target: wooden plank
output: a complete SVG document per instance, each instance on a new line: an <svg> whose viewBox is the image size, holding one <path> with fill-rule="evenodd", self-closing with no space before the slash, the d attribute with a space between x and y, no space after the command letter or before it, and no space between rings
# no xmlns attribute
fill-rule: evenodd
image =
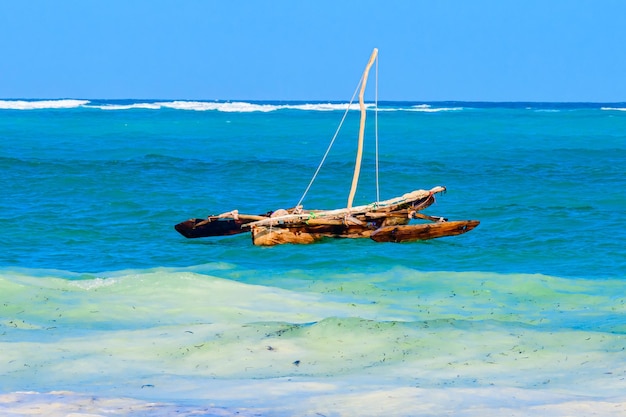
<svg viewBox="0 0 626 417"><path fill-rule="evenodd" d="M266 219L269 216L241 214L237 212L231 212L233 215L213 215L209 216L205 219L193 218L179 223L174 226L179 233L187 238L196 238L220 236L225 236L248 232L250 229L242 229L242 225L255 221Z"/></svg>
<svg viewBox="0 0 626 417"><path fill-rule="evenodd" d="M218 219L212 220L195 218L179 223L174 226L177 231L186 238L197 238L219 236L225 236L248 232L250 229L242 229L242 225L244 224L244 220L224 219Z"/></svg>
<svg viewBox="0 0 626 417"><path fill-rule="evenodd" d="M306 223L306 221L313 218L324 219L342 219L346 215L350 215L356 217L365 213L380 212L387 212L401 210L410 207L414 202L425 199L430 202L435 200L428 198L433 195L445 191L445 187L437 186L429 190L416 190L398 197L376 203L372 203L356 207L350 209L346 208L331 210L323 210L305 211L300 214L295 214L291 213L286 215L273 217L250 223L243 227L266 226L271 226L286 223L296 224L299 223Z"/></svg>
<svg viewBox="0 0 626 417"><path fill-rule="evenodd" d="M346 225L342 223L337 225L327 223L325 224L312 225L297 227L278 227L256 226L251 229L253 244L259 246L270 246L287 243L298 244L308 244L320 241L325 238L367 238L375 228L370 228L369 225Z"/></svg>
<svg viewBox="0 0 626 417"><path fill-rule="evenodd" d="M371 233L370 238L377 242L393 242L397 243L431 239L462 234L467 232L478 226L480 222L476 220L467 220L463 221L452 221L415 225L384 226Z"/></svg>

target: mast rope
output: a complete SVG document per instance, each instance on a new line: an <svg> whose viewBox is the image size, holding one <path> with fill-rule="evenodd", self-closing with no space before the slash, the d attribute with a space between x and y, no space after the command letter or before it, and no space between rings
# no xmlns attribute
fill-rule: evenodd
<svg viewBox="0 0 626 417"><path fill-rule="evenodd" d="M334 135L321 161L309 183L300 199L297 204L295 208L300 207L307 194L320 171L335 141L350 110L361 84L363 77L361 77L355 89L351 99L336 130Z"/></svg>
<svg viewBox="0 0 626 417"><path fill-rule="evenodd" d="M324 164L350 110L359 89L364 90L364 85L367 81L367 75L374 60L376 65L375 70L375 132L375 171L376 193L376 204L380 203L379 178L379 152L378 121L378 50L375 48L369 62L366 70L362 75L357 85L340 122L330 143L323 157L314 174L301 197L295 207L297 212L301 211L303 201L308 193ZM348 201L348 208L352 208L352 203L356 189L360 167L361 150L360 148L355 169L352 187ZM361 113L365 112L362 98L364 91L361 91L359 99L360 99ZM364 115L362 114L361 130L360 135L363 135L364 123ZM359 148L362 146L362 137L359 142Z"/></svg>

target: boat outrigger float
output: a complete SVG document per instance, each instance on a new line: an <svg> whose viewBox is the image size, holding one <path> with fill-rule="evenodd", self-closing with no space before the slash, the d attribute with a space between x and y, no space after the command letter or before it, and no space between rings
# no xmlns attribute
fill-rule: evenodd
<svg viewBox="0 0 626 417"><path fill-rule="evenodd" d="M444 217L426 215L419 212L434 203L436 194L446 192L446 187L437 186L427 190L416 190L391 199L353 207L353 200L357 188L361 164L366 116L366 109L363 97L370 69L377 58L378 50L374 49L365 69L360 83L359 104L361 114L357 155L352 184L346 208L331 210L304 210L301 204L304 195L294 209L281 209L259 215L249 215L241 214L236 210L202 219L192 219L176 224L175 229L184 236L190 238L231 235L250 232L254 245L269 246L286 243L307 244L316 242L325 238L370 238L377 242L409 242L463 234L480 225L478 220L449 221ZM420 219L428 222L419 224L408 224L413 219Z"/></svg>

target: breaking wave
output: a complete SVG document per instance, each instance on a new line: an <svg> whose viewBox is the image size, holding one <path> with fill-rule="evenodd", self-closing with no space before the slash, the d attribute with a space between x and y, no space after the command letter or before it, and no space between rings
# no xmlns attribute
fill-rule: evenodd
<svg viewBox="0 0 626 417"><path fill-rule="evenodd" d="M80 107L89 103L89 100L63 99L57 100L0 100L0 109L5 110L25 110L48 109L66 109Z"/></svg>
<svg viewBox="0 0 626 417"><path fill-rule="evenodd" d="M147 110L158 110L165 109L195 111L212 111L238 113L261 112L269 112L285 110L319 111L323 112L353 110L359 110L359 105L354 103L338 102L265 102L227 101L193 101L183 100L165 101L101 100L58 99L60 100L0 100L0 110L29 110L81 108L107 110L108 111L140 109ZM439 107L426 104L414 105L410 103L395 103L384 105L379 105L379 111L397 111L430 112L453 111L463 110L463 107ZM374 108L374 103L366 103L366 108Z"/></svg>
<svg viewBox="0 0 626 417"><path fill-rule="evenodd" d="M425 104L419 104L421 105L416 105L407 110L411 111L422 112L432 112L453 111L460 111L465 109L462 107L432 107L431 105Z"/></svg>
<svg viewBox="0 0 626 417"><path fill-rule="evenodd" d="M30 100L18 99L8 100L0 100L0 110L33 110L81 108L111 111L122 110L159 110L164 109L194 111L212 111L234 113L245 113L258 112L265 113L284 110L317 111L326 112L352 110L359 110L358 103L323 101L312 102L298 101L275 101L189 100L108 100L62 99ZM417 112L426 113L453 112L469 110L496 108L521 108L532 111L557 112L564 109L569 110L592 109L607 111L626 111L622 103L613 103L613 105L588 103L496 103L470 102L434 102L430 103L402 101L383 101L378 103L378 110L382 112ZM365 103L368 109L374 108L374 103Z"/></svg>
<svg viewBox="0 0 626 417"><path fill-rule="evenodd" d="M608 111L626 111L626 108L618 107L602 107L601 110Z"/></svg>

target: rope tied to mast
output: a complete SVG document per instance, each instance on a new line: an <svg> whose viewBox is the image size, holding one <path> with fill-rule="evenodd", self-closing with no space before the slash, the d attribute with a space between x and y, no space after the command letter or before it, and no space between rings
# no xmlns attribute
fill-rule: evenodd
<svg viewBox="0 0 626 417"><path fill-rule="evenodd" d="M361 79L356 87L351 99L347 107L331 141L322 159L309 183L300 199L297 204L297 206L301 206L303 201L320 171L328 156L341 129L349 111L355 98L360 85L361 85Z"/></svg>
<svg viewBox="0 0 626 417"><path fill-rule="evenodd" d="M376 135L375 139L376 147L375 151L376 167L376 202L380 202L379 183L378 146L378 49L374 48L363 74L358 83L332 139L322 159L299 201L296 206L301 207L304 200L327 158L332 147L351 108L357 93L360 87L359 102L361 117L357 157L351 190L348 202L348 209L351 209L358 182L362 157L363 139L365 125L366 111L363 99L366 84L370 68L376 61L376 85L375 108L375 125Z"/></svg>

